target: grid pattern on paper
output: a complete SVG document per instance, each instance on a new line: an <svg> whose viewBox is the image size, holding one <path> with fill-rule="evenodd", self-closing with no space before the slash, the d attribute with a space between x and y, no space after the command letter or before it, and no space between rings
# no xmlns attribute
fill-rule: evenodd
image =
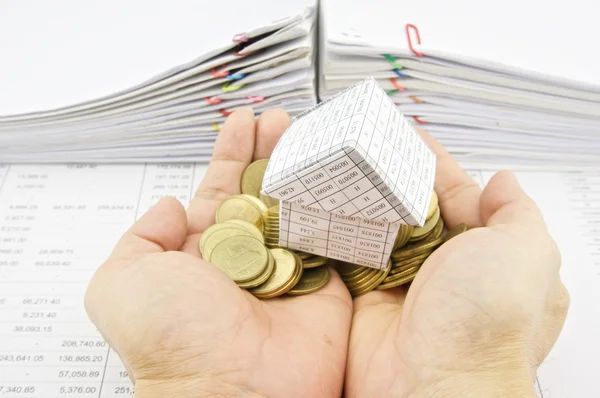
<svg viewBox="0 0 600 398"><path fill-rule="evenodd" d="M399 229L400 223L391 223L339 216L322 210L307 208L287 202L282 202L280 208L280 231L279 246L353 263L383 270L387 264Z"/></svg>
<svg viewBox="0 0 600 398"><path fill-rule="evenodd" d="M287 201L345 216L361 217L372 220L422 225L432 192L435 161L433 154L383 91L377 85L373 79L368 79L339 94L295 122L279 141L266 172L264 185L266 193L283 201Z"/></svg>
<svg viewBox="0 0 600 398"><path fill-rule="evenodd" d="M433 153L383 90L379 88L374 81L365 81L355 110L355 114L365 115L360 128L353 131L345 137L349 142L356 143L356 149L373 171L382 181L382 185L392 193L388 196L390 201L406 223L422 225L425 221L426 213L432 193L435 170L435 157Z"/></svg>

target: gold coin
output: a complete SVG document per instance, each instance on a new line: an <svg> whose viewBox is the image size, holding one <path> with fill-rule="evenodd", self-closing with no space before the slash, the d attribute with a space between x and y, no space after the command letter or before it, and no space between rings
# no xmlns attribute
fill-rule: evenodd
<svg viewBox="0 0 600 398"><path fill-rule="evenodd" d="M255 288L250 290L253 295L260 298L269 298L271 294L276 293L287 284L296 276L297 270L297 263L296 259L292 253L284 249L283 248L269 249L275 260L275 270L269 279L261 285Z"/></svg>
<svg viewBox="0 0 600 398"><path fill-rule="evenodd" d="M463 233L467 230L467 228L466 224L462 223L461 223L452 228L443 236L442 237L442 242L444 243L453 238Z"/></svg>
<svg viewBox="0 0 600 398"><path fill-rule="evenodd" d="M302 295L312 293L318 291L326 285L330 278L330 273L327 265L308 269L305 268L301 278L298 282L287 294L294 296Z"/></svg>
<svg viewBox="0 0 600 398"><path fill-rule="evenodd" d="M258 196L259 200L260 200L268 207L276 206L279 204L279 200L275 198L270 197L261 193Z"/></svg>
<svg viewBox="0 0 600 398"><path fill-rule="evenodd" d="M294 254L295 252L304 262L304 260L314 256L314 255L310 253L306 253L301 251L298 251L294 250Z"/></svg>
<svg viewBox="0 0 600 398"><path fill-rule="evenodd" d="M416 267L420 268L426 260L428 256L424 258L420 258L409 261L406 262L401 265L393 267L389 274L390 277L394 275L396 275L406 271L407 270Z"/></svg>
<svg viewBox="0 0 600 398"><path fill-rule="evenodd" d="M302 260L295 252L291 251L291 252L295 259L296 263L296 274L292 282L291 281L291 286L292 288L298 283L302 276L304 272ZM290 290L285 290L288 291Z"/></svg>
<svg viewBox="0 0 600 398"><path fill-rule="evenodd" d="M336 270L342 279L355 275L363 271L368 268L364 266L345 262L338 262L336 266Z"/></svg>
<svg viewBox="0 0 600 398"><path fill-rule="evenodd" d="M219 243L228 238L235 236L252 236L248 231L234 227L230 227L226 224L216 224L222 227L209 235L209 236L205 241L203 246L201 246L201 252L204 259L208 259L211 258L211 254L214 249Z"/></svg>
<svg viewBox="0 0 600 398"><path fill-rule="evenodd" d="M417 272L414 272L414 273L395 280L391 282L387 283L383 283L376 287L375 290L383 290L403 285L413 280L417 274Z"/></svg>
<svg viewBox="0 0 600 398"><path fill-rule="evenodd" d="M392 253L391 257L394 262L399 262L406 259L410 259L421 254L426 253L430 253L442 243L442 238L439 238L433 241L421 241L405 246L402 250Z"/></svg>
<svg viewBox="0 0 600 398"><path fill-rule="evenodd" d="M414 226L410 225L401 225L395 242L394 245L393 250L395 250L402 247L407 244L409 240L412 235L414 228Z"/></svg>
<svg viewBox="0 0 600 398"><path fill-rule="evenodd" d="M387 267L378 274L376 278L375 278L369 283L358 288L350 290L350 292L353 297L357 297L361 295L365 294L375 289L389 274L392 268L392 264L391 261L388 261Z"/></svg>
<svg viewBox="0 0 600 398"><path fill-rule="evenodd" d="M269 206L268 209L268 215L278 219L279 217L279 202L275 205Z"/></svg>
<svg viewBox="0 0 600 398"><path fill-rule="evenodd" d="M420 227L415 227L412 234L410 240L418 240L425 237L429 232L431 232L437 223L440 215L439 207L437 207L433 215L430 219L425 222L424 226Z"/></svg>
<svg viewBox="0 0 600 398"><path fill-rule="evenodd" d="M264 272L268 264L269 257L267 251L268 250L261 242L250 236L233 236L222 241L214 248L208 261L216 265L228 276L235 282L247 282L256 278Z"/></svg>
<svg viewBox="0 0 600 398"><path fill-rule="evenodd" d="M223 223L223 225L226 224L231 224L236 225L241 227L248 232L254 237L258 240L264 243L264 239L263 235L259 229L254 225L248 222L248 221L237 219L231 219L233 220L228 220Z"/></svg>
<svg viewBox="0 0 600 398"><path fill-rule="evenodd" d="M404 238L405 232L406 231L402 228L403 226L401 225L399 229L393 245L392 251L393 251L401 247L402 242Z"/></svg>
<svg viewBox="0 0 600 398"><path fill-rule="evenodd" d="M264 176L269 160L270 159L261 159L251 163L245 170L243 173L241 181L241 192L244 194L248 194L253 196L258 197L260 193Z"/></svg>
<svg viewBox="0 0 600 398"><path fill-rule="evenodd" d="M359 267L355 271L344 274L341 274L341 277L344 282L349 281L350 283L354 279L359 278L365 274L370 272L374 269L373 268L364 266L356 266Z"/></svg>
<svg viewBox="0 0 600 398"><path fill-rule="evenodd" d="M294 255L296 262L296 266L294 275L291 280L276 291L266 296L261 296L258 298L272 298L280 296L288 292L298 283L301 278L303 274L303 269L301 259L295 255Z"/></svg>
<svg viewBox="0 0 600 398"><path fill-rule="evenodd" d="M268 280L274 272L275 268L275 261L269 249L267 251L269 258L267 266L264 272L255 279L247 282L241 282L236 284L241 288L246 289L250 289L258 286L262 284Z"/></svg>
<svg viewBox="0 0 600 398"><path fill-rule="evenodd" d="M442 218L440 217L438 221L433 229L426 237L426 241L432 241L437 239L441 237L444 227L444 223Z"/></svg>
<svg viewBox="0 0 600 398"><path fill-rule="evenodd" d="M368 281L377 276L381 271L373 268L369 268L369 270L349 279L343 280L349 288L356 288L368 283Z"/></svg>
<svg viewBox="0 0 600 398"><path fill-rule="evenodd" d="M248 200L247 197L240 195L234 195L225 200L218 208L215 217L217 223L222 223L228 220L237 219L246 221L254 225L262 232L264 229L264 223L261 210L253 202Z"/></svg>
<svg viewBox="0 0 600 398"><path fill-rule="evenodd" d="M412 267L404 270L404 271L393 274L388 275L383 281L382 284L388 283L404 277L408 275L412 274L416 272L420 269L420 266L414 266Z"/></svg>
<svg viewBox="0 0 600 398"><path fill-rule="evenodd" d="M426 219L430 219L434 214L438 205L438 197L435 191L433 190L427 214Z"/></svg>
<svg viewBox="0 0 600 398"><path fill-rule="evenodd" d="M223 226L223 224L214 224L210 226L202 233L199 243L199 247L201 252L202 252L206 241L211 234L223 228L235 228L242 229L241 227L233 226Z"/></svg>
<svg viewBox="0 0 600 398"><path fill-rule="evenodd" d="M261 213L265 219L266 219L268 211L268 207L261 201L258 198L251 195L245 194L240 195L254 204L260 209Z"/></svg>
<svg viewBox="0 0 600 398"><path fill-rule="evenodd" d="M314 256L314 257L303 259L303 265L304 269L318 267L322 266L327 264L328 260L328 258L319 256Z"/></svg>
<svg viewBox="0 0 600 398"><path fill-rule="evenodd" d="M425 250L421 250L410 256L397 259L391 259L395 268L401 267L406 264L412 262L416 260L421 260L423 261L431 255L434 251L436 247L430 247Z"/></svg>

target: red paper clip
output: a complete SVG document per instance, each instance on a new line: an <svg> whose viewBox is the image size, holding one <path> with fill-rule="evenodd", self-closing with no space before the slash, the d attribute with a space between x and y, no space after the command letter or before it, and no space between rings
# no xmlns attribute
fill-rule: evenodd
<svg viewBox="0 0 600 398"><path fill-rule="evenodd" d="M395 78L390 78L390 80L396 89L400 91L404 91L407 89L399 84L398 83Z"/></svg>
<svg viewBox="0 0 600 398"><path fill-rule="evenodd" d="M257 52L257 51L250 52L245 54L240 54L239 51L235 51L237 52L233 52L233 55L241 57L243 57L251 55Z"/></svg>
<svg viewBox="0 0 600 398"><path fill-rule="evenodd" d="M247 99L251 102L255 103L264 101L265 98L264 97L256 96L248 96Z"/></svg>
<svg viewBox="0 0 600 398"><path fill-rule="evenodd" d="M229 71L218 72L213 68L211 71L212 76L218 78L225 77L229 75Z"/></svg>
<svg viewBox="0 0 600 398"><path fill-rule="evenodd" d="M416 116L413 116L413 118L417 123L422 125L427 124L427 123L421 120Z"/></svg>
<svg viewBox="0 0 600 398"><path fill-rule="evenodd" d="M228 116L233 112L226 111L225 109L220 109L219 112L220 113L225 116L227 117Z"/></svg>
<svg viewBox="0 0 600 398"><path fill-rule="evenodd" d="M249 40L246 32L242 32L244 33L239 33L233 36L233 37L232 41L235 43L239 43L246 42Z"/></svg>
<svg viewBox="0 0 600 398"><path fill-rule="evenodd" d="M405 28L408 42L409 48L415 55L420 56L424 56L424 54L414 49L411 38L410 32L410 28L411 28L415 31L417 39L417 44L421 44L420 34L418 29L415 25L411 24L407 24Z"/></svg>
<svg viewBox="0 0 600 398"><path fill-rule="evenodd" d="M213 104L218 104L222 102L222 100L218 98L212 98L206 97L205 100L208 103L212 105Z"/></svg>

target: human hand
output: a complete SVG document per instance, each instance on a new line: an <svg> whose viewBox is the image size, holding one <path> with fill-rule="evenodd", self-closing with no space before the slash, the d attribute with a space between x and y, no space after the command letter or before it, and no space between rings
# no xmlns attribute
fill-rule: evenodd
<svg viewBox="0 0 600 398"><path fill-rule="evenodd" d="M283 111L266 111L255 124L252 111L235 111L227 120L218 136L212 160L205 177L187 211L174 199L164 198L125 233L106 262L96 272L86 292L85 305L90 318L127 367L138 397L197 397L206 395L293 397L339 397L342 392L352 308L351 297L334 270L328 284L318 292L298 297L285 297L261 301L240 288L216 267L202 260L197 246L202 232L213 223L216 209L227 196L239 193L241 175L252 159L267 158L290 121Z"/></svg>
<svg viewBox="0 0 600 398"><path fill-rule="evenodd" d="M483 192L435 140L423 133L425 139L437 155L436 189L443 218L449 228L464 222L472 229L452 239L437 249L426 261L408 290L404 287L368 293L355 299L346 377L346 395L350 397L449 397L534 396L533 381L538 367L548 354L563 326L569 304L568 294L559 277L560 255L547 230L540 212L534 203L522 190L512 172L500 172L493 177Z"/></svg>

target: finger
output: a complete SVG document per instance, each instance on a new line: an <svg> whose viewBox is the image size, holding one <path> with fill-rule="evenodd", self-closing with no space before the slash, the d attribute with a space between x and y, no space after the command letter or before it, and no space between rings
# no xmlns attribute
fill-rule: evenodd
<svg viewBox="0 0 600 398"><path fill-rule="evenodd" d="M533 361L532 366L534 373L548 355L557 341L565 323L570 304L570 296L564 284L557 278L553 288L550 290L547 303L543 312L541 321L538 323L536 332L532 341L532 357Z"/></svg>
<svg viewBox="0 0 600 398"><path fill-rule="evenodd" d="M520 226L529 228L534 227L546 227L542 214L535 203L524 191L519 184L517 179L513 172L509 171L502 171L495 174L488 183L481 196L481 218L485 225L490 226L505 224L509 224L513 226Z"/></svg>
<svg viewBox="0 0 600 398"><path fill-rule="evenodd" d="M382 290L381 291L375 290L355 298L354 301L354 312L355 314L365 308L383 304L391 306L397 306L402 309L408 290L407 284L394 288ZM398 311L399 314L402 311Z"/></svg>
<svg viewBox="0 0 600 398"><path fill-rule="evenodd" d="M253 111L249 109L243 109L232 112L222 127L215 144L213 155L205 176L188 208L188 234L195 234L201 232L214 223L215 212L220 204L231 195L240 193L240 183L242 174L252 159L255 145L255 124Z"/></svg>
<svg viewBox="0 0 600 398"><path fill-rule="evenodd" d="M469 227L475 227L482 226L482 222L480 218L479 203L481 193L481 189L477 183L464 171L439 142L423 130L417 128L417 130L427 144L436 155L436 174L434 188L438 197L440 210L443 218L447 225L451 228L457 224L464 223Z"/></svg>
<svg viewBox="0 0 600 398"><path fill-rule="evenodd" d="M283 133L290 126L290 119L287 113L281 109L273 109L265 111L259 118L257 124L257 130L254 153L254 160L269 158L275 146Z"/></svg>
<svg viewBox="0 0 600 398"><path fill-rule="evenodd" d="M177 250L183 243L187 233L186 211L179 201L171 197L166 197L162 199L145 214L121 237L113 251L109 257L109 262L122 263L120 260L135 260L147 254L175 250Z"/></svg>

